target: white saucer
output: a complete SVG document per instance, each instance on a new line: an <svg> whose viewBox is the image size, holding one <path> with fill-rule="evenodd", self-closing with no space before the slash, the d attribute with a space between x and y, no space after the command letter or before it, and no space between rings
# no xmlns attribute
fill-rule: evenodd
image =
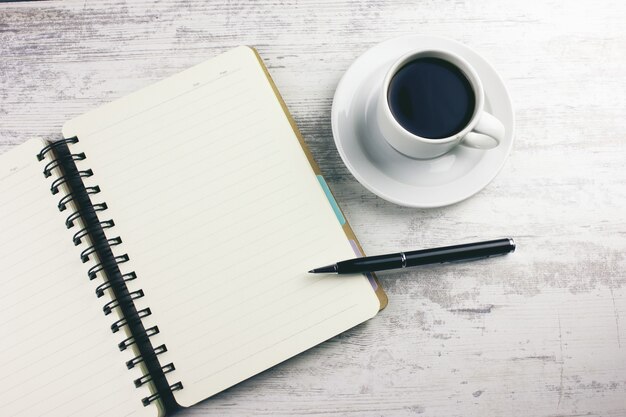
<svg viewBox="0 0 626 417"><path fill-rule="evenodd" d="M438 207L453 204L472 196L486 186L500 171L513 145L514 119L512 104L504 83L490 64L468 47L452 40L432 36L410 35L381 42L364 53L350 66L339 83L334 96L332 108L332 129L335 143L343 161L354 176L364 187L384 199L400 205L423 208ZM390 146L376 129L372 122L375 112L378 91L387 70L393 62L403 55L418 48L446 49L461 55L475 68L484 86L486 103L485 108L504 124L506 131L505 138L497 148L490 150L479 150L458 145L447 154L431 160L417 160L403 155Z"/></svg>

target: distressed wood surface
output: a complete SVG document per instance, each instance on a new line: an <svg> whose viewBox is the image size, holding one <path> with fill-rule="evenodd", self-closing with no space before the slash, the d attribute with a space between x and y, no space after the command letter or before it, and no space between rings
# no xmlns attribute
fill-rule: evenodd
<svg viewBox="0 0 626 417"><path fill-rule="evenodd" d="M611 0L526 2L493 0L421 1L322 1L192 2L181 0L143 1L0 3L0 153L35 135L58 139L63 121L243 43L258 48L364 248L369 254L511 235L518 240L518 251L509 257L381 275L390 299L389 307L373 320L183 412L181 416L267 416L327 415L348 416L626 416L626 143L625 139L626 89L626 3ZM515 147L503 171L485 190L465 202L441 209L419 210L395 206L366 191L343 166L332 140L329 117L333 93L340 76L357 56L379 41L409 32L448 36L474 47L494 65L508 85L516 108L517 130Z"/></svg>

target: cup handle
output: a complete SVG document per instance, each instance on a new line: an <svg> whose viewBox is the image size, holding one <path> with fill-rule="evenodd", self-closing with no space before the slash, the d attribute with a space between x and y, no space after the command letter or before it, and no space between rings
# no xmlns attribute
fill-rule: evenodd
<svg viewBox="0 0 626 417"><path fill-rule="evenodd" d="M483 111L478 122L472 131L466 134L460 144L473 148L480 149L491 149L497 147L504 138L505 134L505 129L503 125L499 120L489 113Z"/></svg>

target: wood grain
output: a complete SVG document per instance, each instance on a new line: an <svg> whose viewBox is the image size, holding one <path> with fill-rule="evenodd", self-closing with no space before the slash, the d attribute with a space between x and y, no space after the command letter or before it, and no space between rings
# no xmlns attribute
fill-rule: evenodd
<svg viewBox="0 0 626 417"><path fill-rule="evenodd" d="M388 308L373 320L179 414L183 416L335 415L340 416L581 416L626 416L626 152L625 3L611 0L522 2L490 0L424 1L222 1L89 1L9 3L0 5L0 153L35 135L58 139L63 121L242 43L258 48L332 189L368 254L510 235L518 240L518 252L505 258L381 275L391 301ZM441 209L419 210L395 206L367 192L344 167L333 144L329 117L334 89L343 72L356 57L377 42L406 33L444 35L468 44L484 55L501 74L510 89L516 110L517 128L515 148L502 173L483 191L465 202Z"/></svg>

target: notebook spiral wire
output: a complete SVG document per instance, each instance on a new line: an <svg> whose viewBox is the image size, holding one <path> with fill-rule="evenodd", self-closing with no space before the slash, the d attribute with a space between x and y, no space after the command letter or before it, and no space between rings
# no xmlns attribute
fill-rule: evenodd
<svg viewBox="0 0 626 417"><path fill-rule="evenodd" d="M79 142L78 137L71 137L47 144L36 156L39 161L50 159L46 164L43 171L44 177L51 177L56 169L61 169L66 164L84 160L88 157L82 152L65 154L58 156L54 151L65 145L69 146ZM72 240L75 246L82 245L95 227L99 227L102 231L113 228L115 224L113 220L99 220L97 226L85 225L74 233ZM74 190L60 197L57 207L61 213L68 208L71 202L75 202L78 197L78 191ZM51 183L50 192L55 195L62 191L63 184L67 184L70 179L65 173L61 172ZM80 256L81 261L85 263L95 258L98 244L94 242L81 251ZM82 218L83 210L78 208L66 217L65 224L68 230L77 226L77 221ZM96 263L88 269L87 274L90 281L96 279L104 271L104 262L100 261ZM113 284L106 279L97 286L95 292L97 298L103 297ZM113 298L105 304L102 309L105 315L111 314L115 308L120 306L119 300ZM125 326L129 326L128 319L124 317L111 324L110 329L115 334ZM92 196L100 193L100 186L85 186L81 192L91 200ZM119 342L118 347L120 351L124 351L136 343L135 338L131 336ZM139 354L126 362L126 368L133 369L144 361L143 355ZM134 380L134 385L139 388L152 380L152 375L144 374ZM142 405L147 406L161 397L158 392L142 398ZM141 321L152 314L150 308L142 308L137 310L137 320ZM119 266L131 260L127 253L119 256L114 255L113 262ZM108 208L106 202L92 204L93 213L104 213ZM124 284L137 278L135 271L122 273L122 280ZM110 248L120 245L122 241L121 236L106 239L107 244ZM133 301L143 297L144 291L140 289L135 291L129 291L129 298ZM153 326L145 329L146 336L150 338L160 333L157 326ZM91 177L93 173L92 169L78 170L75 175L81 178ZM153 349L153 353L157 356L167 352L166 344L160 344ZM173 363L169 363L160 367L164 375L175 370ZM168 386L172 392L183 389L183 384L179 381ZM52 153L52 158L46 155Z"/></svg>

